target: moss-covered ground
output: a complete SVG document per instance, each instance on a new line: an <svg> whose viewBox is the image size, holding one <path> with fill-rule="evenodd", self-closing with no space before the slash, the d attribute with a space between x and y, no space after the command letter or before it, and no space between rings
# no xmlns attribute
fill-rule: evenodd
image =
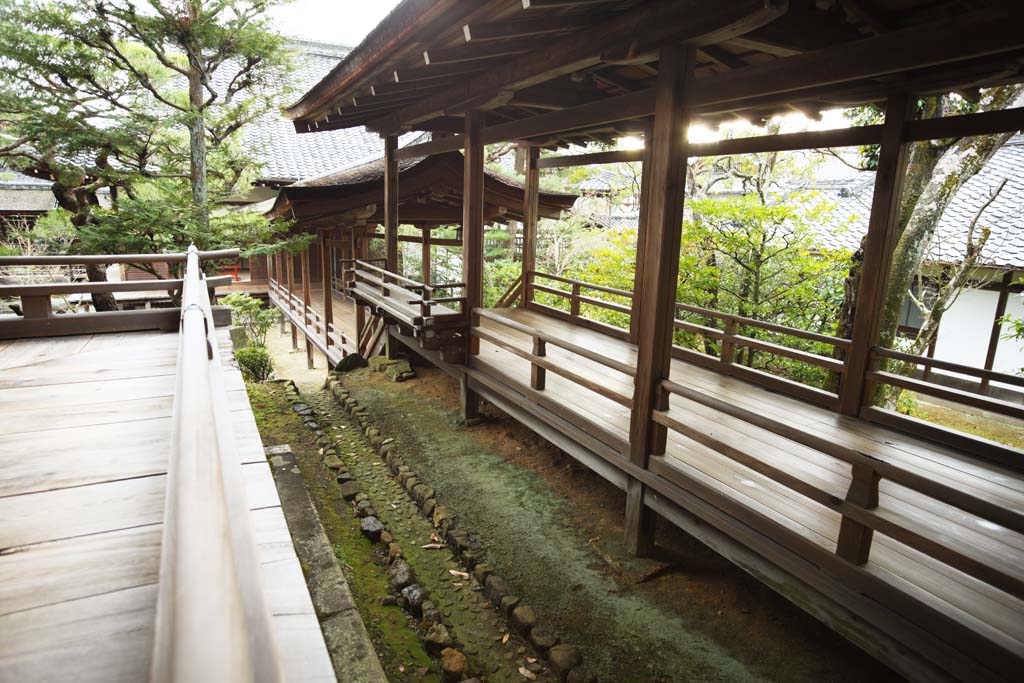
<svg viewBox="0 0 1024 683"><path fill-rule="evenodd" d="M488 561L562 638L581 647L586 662L602 681L741 681L753 680L836 681L893 680L892 673L840 637L685 534L666 525L658 532L663 555L652 560L632 560L624 551L621 524L623 500L620 492L511 420L490 409L482 426L461 428L456 408L457 386L439 370L420 367L418 379L397 385L366 369L349 373L343 381L385 435L393 438L406 463L436 490L438 501L449 507L486 547Z"/></svg>

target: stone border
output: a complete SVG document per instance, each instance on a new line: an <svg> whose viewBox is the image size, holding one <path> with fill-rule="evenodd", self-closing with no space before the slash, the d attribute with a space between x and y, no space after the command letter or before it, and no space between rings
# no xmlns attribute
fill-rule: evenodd
<svg viewBox="0 0 1024 683"><path fill-rule="evenodd" d="M399 454L393 452L394 440L383 436L378 428L372 424L367 410L361 406L341 382L337 374L332 373L325 383L325 387L340 406L359 426L373 450L383 459L391 472L423 514L429 520L467 571L482 588L484 594L503 616L509 626L522 635L534 649L535 653L546 661L551 671L564 683L596 683L596 677L583 665L581 655L575 646L565 643L545 625L539 624L535 610L513 593L508 583L483 561L483 548L467 529L461 528L455 515L437 501L434 489L414 473ZM386 532L381 524L381 535Z"/></svg>

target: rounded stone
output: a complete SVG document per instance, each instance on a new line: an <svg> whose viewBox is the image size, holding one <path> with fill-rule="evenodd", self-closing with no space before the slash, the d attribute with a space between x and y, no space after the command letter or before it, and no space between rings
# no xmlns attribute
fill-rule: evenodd
<svg viewBox="0 0 1024 683"><path fill-rule="evenodd" d="M415 574L411 566L405 560L398 558L392 563L389 569L389 581L393 587L400 589L412 584L415 580Z"/></svg>
<svg viewBox="0 0 1024 683"><path fill-rule="evenodd" d="M500 608L502 613L507 617L511 615L513 610L519 605L520 601L519 597L512 595L507 595L500 600Z"/></svg>
<svg viewBox="0 0 1024 683"><path fill-rule="evenodd" d="M423 603L426 598L426 593L420 585L414 583L402 589L401 594L406 601L407 606L415 613L420 613Z"/></svg>
<svg viewBox="0 0 1024 683"><path fill-rule="evenodd" d="M359 492L359 485L354 481L348 481L340 485L340 493L344 499L350 501L354 499Z"/></svg>
<svg viewBox="0 0 1024 683"><path fill-rule="evenodd" d="M550 630L543 626L535 626L530 633L530 640L537 649L543 652L547 652L558 643L558 638Z"/></svg>
<svg viewBox="0 0 1024 683"><path fill-rule="evenodd" d="M551 667L564 679L571 670L580 664L581 658L579 651L575 646L568 644L556 644L549 649L548 656L548 660Z"/></svg>
<svg viewBox="0 0 1024 683"><path fill-rule="evenodd" d="M577 666L570 671L565 679L567 683L597 683L597 677L583 666Z"/></svg>
<svg viewBox="0 0 1024 683"><path fill-rule="evenodd" d="M427 517L431 517L436 505L436 501L432 498L431 498L424 501L422 505L422 511Z"/></svg>
<svg viewBox="0 0 1024 683"><path fill-rule="evenodd" d="M457 683L463 680L468 670L468 661L465 655L461 652L453 648L447 648L441 651L441 659L442 679L443 683Z"/></svg>
<svg viewBox="0 0 1024 683"><path fill-rule="evenodd" d="M536 625L537 619L535 611L529 605L520 604L512 610L512 620L515 626L520 630L524 632L528 632Z"/></svg>
<svg viewBox="0 0 1024 683"><path fill-rule="evenodd" d="M449 632L443 624L437 623L430 627L424 637L424 642L427 650L435 655L447 648L453 643Z"/></svg>
<svg viewBox="0 0 1024 683"><path fill-rule="evenodd" d="M383 524L374 516L367 516L360 521L360 528L363 534L373 541L377 543L384 528Z"/></svg>
<svg viewBox="0 0 1024 683"><path fill-rule="evenodd" d="M391 533L386 530L382 532L380 539L382 543L387 544L391 544L394 539Z"/></svg>

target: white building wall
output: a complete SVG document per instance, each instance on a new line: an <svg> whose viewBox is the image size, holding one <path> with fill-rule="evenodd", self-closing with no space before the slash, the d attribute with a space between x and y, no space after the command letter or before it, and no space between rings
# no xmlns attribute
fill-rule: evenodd
<svg viewBox="0 0 1024 683"><path fill-rule="evenodd" d="M998 298L997 291L972 289L963 291L943 317L936 345L935 358L976 367L983 367ZM1024 341L1000 339L993 369L1000 372L1014 374L1024 367ZM1011 295L1007 305L1007 313L1018 318L1024 318L1024 302L1019 295Z"/></svg>

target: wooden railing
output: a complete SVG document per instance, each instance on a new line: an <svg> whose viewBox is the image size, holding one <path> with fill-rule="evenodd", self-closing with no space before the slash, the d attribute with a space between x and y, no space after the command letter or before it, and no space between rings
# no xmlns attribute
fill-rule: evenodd
<svg viewBox="0 0 1024 683"><path fill-rule="evenodd" d="M629 335L628 330L587 317L584 313L583 305L593 306L623 314L628 322L631 312L631 306L588 296L584 291L605 293L632 302L633 294L628 291L534 271L530 271L527 275L526 283L529 305L550 315L571 321L575 324L594 329L618 338L626 339ZM552 295L568 301L569 310L565 311L536 301L534 295L538 292ZM546 284L537 284L538 279L570 286L566 289Z"/></svg>
<svg viewBox="0 0 1024 683"><path fill-rule="evenodd" d="M684 320L677 317L674 321L674 329L700 335L718 341L721 351L717 357L675 344L672 351L676 357L758 383L772 389L832 408L838 404L838 394L763 370L736 363L737 349L746 348L789 359L827 371L841 377L845 371L845 363L832 356L813 353L775 342L755 338L741 333L744 328L760 329L774 334L831 346L835 350L847 350L850 346L849 340L677 302L675 312L700 316L708 321L718 321L720 327ZM621 314L628 326L632 311L633 292L585 282L578 280L531 271L527 277L528 306L550 315L624 339L630 338L627 329L588 318L584 306L590 306ZM533 298L536 292L559 297L568 302L568 311L538 302ZM598 298L587 293L598 293L622 299L628 304ZM569 286L568 288L537 284L537 278Z"/></svg>
<svg viewBox="0 0 1024 683"><path fill-rule="evenodd" d="M184 279L158 280L102 282L70 282L0 286L0 298L20 299L22 316L8 316L0 320L0 339L134 331L153 329L175 329L178 325L178 309L163 309L55 314L50 297L57 296L104 294L122 292L165 291L170 294L182 291L185 285ZM184 253L169 254L101 255L64 255L20 257L0 257L0 266L65 266L79 264L97 264L159 262L184 262L188 255ZM239 250L196 252L200 260L238 257ZM231 276L205 278L204 285L210 288L231 284ZM219 323L227 316L227 310L219 308L213 311Z"/></svg>
<svg viewBox="0 0 1024 683"><path fill-rule="evenodd" d="M474 309L474 315L530 337L532 345L531 350L522 349L503 338L477 326L471 328L471 334L529 361L531 365L531 388L540 391L545 389L547 371L551 372L575 383L586 389L611 400L631 410L633 406L633 395L618 392L597 381L575 373L550 360L547 356L547 345L554 346L630 377L635 377L636 371L631 364L614 359L563 339L539 329L518 322L504 316L485 309Z"/></svg>
<svg viewBox="0 0 1024 683"><path fill-rule="evenodd" d="M795 475L768 464L757 453L757 442L753 442L753 450L749 451L727 442L715 434L673 418L668 409L654 411L653 418L655 422L701 444L742 465L840 514L842 519L835 553L850 563L863 566L868 560L875 531L928 555L943 563L1019 598L1024 598L1024 582L1002 567L985 563L937 539L934 534L915 530L915 524L899 510L886 510L884 514L878 512L880 480L885 479L1017 533L1024 533L1024 511L1010 509L922 475L898 465L844 446L833 441L700 391L669 380L662 380L663 405L668 406L668 396L677 396L723 413L849 464L851 468L851 483L845 497L840 497Z"/></svg>
<svg viewBox="0 0 1024 683"><path fill-rule="evenodd" d="M829 408L835 408L839 402L837 394L756 368L736 363L737 349L745 348L792 360L825 370L841 377L845 372L845 363L831 355L824 355L798 349L778 343L752 337L741 333L743 328L759 329L774 334L831 346L833 351L850 349L850 340L812 332L677 302L675 311L700 316L706 320L720 322L721 328L676 318L673 323L675 329L717 340L721 346L718 357L676 345L674 349L676 355L691 362L742 378Z"/></svg>
<svg viewBox="0 0 1024 683"><path fill-rule="evenodd" d="M872 370L868 371L865 395L874 398L878 386L890 386L993 414L1024 420L1024 404L989 396L993 382L1024 390L1024 377L932 358L910 354L876 346L872 350ZM867 405L861 410L862 417L956 447L969 449L976 455L1019 469L1024 468L1024 454L1019 449L978 439L920 419L872 405ZM925 369L919 376L878 369L879 364L886 359ZM958 383L965 388L951 387L949 382L942 382L933 369L979 379L973 387L967 379Z"/></svg>
<svg viewBox="0 0 1024 683"><path fill-rule="evenodd" d="M348 288L357 305L369 307L371 314L380 316L405 328L425 346L443 346L464 334L468 323L465 296L437 296L438 292L466 287L463 283L441 284L424 284L364 261L356 260Z"/></svg>
<svg viewBox="0 0 1024 683"><path fill-rule="evenodd" d="M281 664L260 579L260 569L239 460L236 453L208 288L210 281L201 275L199 252L193 248L188 251L182 292L176 386L172 422L172 440L168 472L151 681L281 681Z"/></svg>
<svg viewBox="0 0 1024 683"><path fill-rule="evenodd" d="M276 304L283 316L282 323L286 321L296 326L317 349L329 357L333 364L346 356L359 351L356 341L339 326L332 323L325 326L324 316L311 305L306 306L303 298L290 291L275 278L268 278L268 295L271 301Z"/></svg>

